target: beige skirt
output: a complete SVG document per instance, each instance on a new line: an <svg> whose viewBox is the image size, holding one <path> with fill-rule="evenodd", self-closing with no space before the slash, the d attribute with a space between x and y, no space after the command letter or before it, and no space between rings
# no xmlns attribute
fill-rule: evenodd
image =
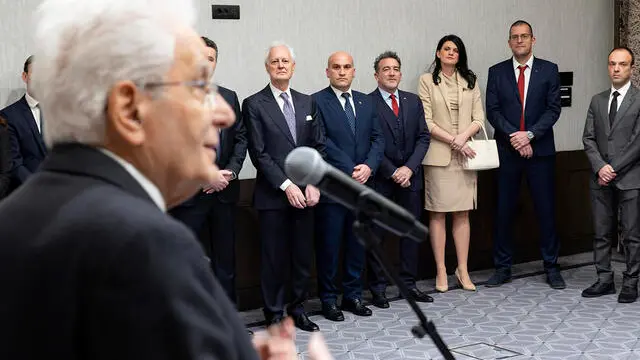
<svg viewBox="0 0 640 360"><path fill-rule="evenodd" d="M453 212L471 210L477 208L477 176L476 171L472 171L464 170L461 162L458 156L452 155L452 159L448 166L424 166L425 196L425 209L430 211L439 212Z"/></svg>

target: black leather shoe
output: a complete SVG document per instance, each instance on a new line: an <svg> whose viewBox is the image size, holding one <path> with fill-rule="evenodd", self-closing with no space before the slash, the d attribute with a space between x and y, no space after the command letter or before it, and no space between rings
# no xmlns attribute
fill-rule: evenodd
<svg viewBox="0 0 640 360"><path fill-rule="evenodd" d="M373 305L379 308L389 308L390 306L387 298L384 292L377 293L372 291L372 305Z"/></svg>
<svg viewBox="0 0 640 360"><path fill-rule="evenodd" d="M340 321L344 321L344 316L342 312L337 306L335 303L330 304L324 303L322 305L322 312L325 317L329 320L338 322Z"/></svg>
<svg viewBox="0 0 640 360"><path fill-rule="evenodd" d="M618 298L618 302L621 303L632 303L636 301L638 297L638 294L637 285L635 286L623 285L620 293Z"/></svg>
<svg viewBox="0 0 640 360"><path fill-rule="evenodd" d="M487 287L498 287L506 283L511 282L511 279L512 280L510 271L508 272L500 271L496 271L492 276L487 282L485 285Z"/></svg>
<svg viewBox="0 0 640 360"><path fill-rule="evenodd" d="M361 316L371 316L372 312L370 309L363 305L360 299L343 299L341 307L343 310L351 312L356 315Z"/></svg>
<svg viewBox="0 0 640 360"><path fill-rule="evenodd" d="M319 326L310 320L307 315L303 312L298 314L292 315L293 320L296 327L304 331L312 332L319 331Z"/></svg>
<svg viewBox="0 0 640 360"><path fill-rule="evenodd" d="M546 281L552 289L564 289L566 288L566 284L559 270L550 270L549 272L548 270L546 277Z"/></svg>
<svg viewBox="0 0 640 360"><path fill-rule="evenodd" d="M590 298L599 297L605 295L615 294L616 292L615 285L613 281L609 282L601 282L599 279L598 281L586 289L582 291L581 297Z"/></svg>
<svg viewBox="0 0 640 360"><path fill-rule="evenodd" d="M410 293L417 302L433 302L434 300L432 297L416 288L413 288L409 290Z"/></svg>
<svg viewBox="0 0 640 360"><path fill-rule="evenodd" d="M269 316L265 316L266 318L266 326L268 327L272 325L275 325L283 321L283 315L278 313L279 314L274 314Z"/></svg>

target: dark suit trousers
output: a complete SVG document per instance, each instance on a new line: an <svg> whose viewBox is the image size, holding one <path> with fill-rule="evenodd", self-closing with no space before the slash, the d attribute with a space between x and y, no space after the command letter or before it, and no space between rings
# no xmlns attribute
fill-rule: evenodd
<svg viewBox="0 0 640 360"><path fill-rule="evenodd" d="M335 283L335 279L337 272L341 246L344 242L343 275L343 285L344 299L361 299L362 291L362 275L364 267L365 249L356 237L352 229L356 214L343 206L335 203L322 203L318 205L317 214L316 265L317 263L319 297L322 302L330 304L335 303L339 292L338 288Z"/></svg>
<svg viewBox="0 0 640 360"><path fill-rule="evenodd" d="M201 192L193 202L173 208L169 211L172 216L186 224L196 235L211 263L212 270L232 302L236 303L235 281L235 204L221 202L215 194L205 194Z"/></svg>
<svg viewBox="0 0 640 360"><path fill-rule="evenodd" d="M525 175L534 206L541 234L540 247L545 270L556 269L559 249L559 241L556 234L555 199L555 155L535 157L528 159L523 158L516 154L504 151L500 155L501 165L498 172L498 200L494 239L494 265L498 271L510 271L512 263L513 247L513 241L512 236L514 217L519 194L522 175ZM527 229L518 229L523 232Z"/></svg>
<svg viewBox="0 0 640 360"><path fill-rule="evenodd" d="M415 241L404 237L400 239L400 263L401 263L399 276L409 289L416 288L415 280L417 275L419 250L419 244ZM406 209L417 218L420 219L422 211L422 191L413 191L402 188L394 183L383 186L378 186L376 190L384 196ZM367 253L367 260L368 270L367 274L370 291L380 293L386 291L387 281L383 269L370 253ZM377 226L376 233L381 237L381 241L387 233L382 229ZM417 182L423 179L416 179Z"/></svg>
<svg viewBox="0 0 640 360"><path fill-rule="evenodd" d="M258 210L260 229L261 251L261 289L264 305L265 316L268 320L274 315L283 313L284 305L287 300L286 295L286 289L290 284L293 297L287 308L288 314L292 315L304 312L303 304L307 297L312 264L313 252L314 209L298 209L291 207L286 209L270 210Z"/></svg>
<svg viewBox="0 0 640 360"><path fill-rule="evenodd" d="M640 229L638 225L640 213L640 190L636 189L630 190L620 190L611 186L601 187L592 183L591 192L592 207L594 222L594 260L599 280L606 282L613 282L613 271L611 267L611 247L617 236L618 209L620 213L621 227L627 267L623 275L624 284L637 285L640 268Z"/></svg>

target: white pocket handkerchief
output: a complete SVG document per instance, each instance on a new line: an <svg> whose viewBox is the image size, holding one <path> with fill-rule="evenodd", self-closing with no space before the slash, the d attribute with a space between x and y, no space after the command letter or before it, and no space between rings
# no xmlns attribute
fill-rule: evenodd
<svg viewBox="0 0 640 360"><path fill-rule="evenodd" d="M311 115L307 115L305 119L305 121L312 121L313 119L313 117Z"/></svg>

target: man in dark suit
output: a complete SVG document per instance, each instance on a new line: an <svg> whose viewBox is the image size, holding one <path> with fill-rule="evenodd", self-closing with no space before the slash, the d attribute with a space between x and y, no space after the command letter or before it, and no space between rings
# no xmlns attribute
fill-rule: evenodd
<svg viewBox="0 0 640 360"><path fill-rule="evenodd" d="M631 85L631 78L634 56L631 50L625 47L621 47L611 50L608 60L608 71L612 83L611 88L593 97L587 115L583 137L585 151L592 166L593 174L590 184L595 235L594 240L594 260L598 278L597 282L582 292L582 297L596 297L609 294L615 294L614 275L611 265L611 247L615 237L619 211L627 269L623 273L622 289L618 298L619 303L630 303L636 301L638 294L638 278L640 271L640 137L640 97L638 89Z"/></svg>
<svg viewBox="0 0 640 360"><path fill-rule="evenodd" d="M358 182L373 187L373 177L378 169L384 153L384 139L377 116L377 107L368 95L352 90L351 86L355 73L353 58L347 52L336 52L329 57L326 73L331 85L313 95L322 115L327 147L327 162L350 176ZM355 217L351 211L323 196L317 211L316 249L318 278L318 288L324 316L332 321L344 321L344 315L337 305L338 289L335 282L341 245L344 244L344 271L342 279L344 291L341 308L360 316L371 316L371 310L362 304L362 276L365 260L365 250L353 232L352 227Z"/></svg>
<svg viewBox="0 0 640 360"><path fill-rule="evenodd" d="M269 49L265 62L265 67L271 82L261 91L244 100L242 110L249 136L249 154L257 172L254 194L254 205L258 212L260 227L261 255L261 285L264 304L264 313L268 324L275 324L282 321L287 285L291 287L293 298L287 307L287 314L292 316L296 327L306 331L318 331L319 327L307 317L303 306L308 294L313 254L313 207L318 203L320 195L319 190L313 186L299 187L288 179L284 170L284 161L289 152L300 146L310 146L325 155L325 144L315 103L310 96L302 94L290 88L289 84L295 69L295 56L288 44L274 43ZM286 279L291 268L290 284Z"/></svg>
<svg viewBox="0 0 640 360"><path fill-rule="evenodd" d="M385 148L381 163L375 177L375 187L378 192L394 201L420 219L422 212L422 194L423 184L422 161L429 147L430 135L425 123L423 104L416 94L399 90L398 86L402 78L400 57L394 52L388 51L379 55L374 62L374 75L379 87L369 94L376 105L378 116L385 141ZM419 244L407 237L400 239L400 256L401 264L400 277L416 300L422 302L432 302L433 298L419 290L416 285L416 279L418 267ZM373 298L373 305L382 308L388 308L389 304L385 293L387 283L381 266L370 254L367 259L369 287Z"/></svg>
<svg viewBox="0 0 640 360"><path fill-rule="evenodd" d="M237 120L231 127L220 130L220 140L217 148L216 165L221 169L216 179L205 187L193 197L170 211L171 215L185 223L198 237L205 251L211 262L212 269L231 300L236 302L235 281L235 208L239 195L239 183L237 179L245 158L247 150L247 140L246 129L242 120L240 106L237 95L234 91L218 86L218 91L225 101L233 108ZM205 37L201 37L207 46L208 60L214 72L217 64L218 50L216 43Z"/></svg>
<svg viewBox="0 0 640 360"><path fill-rule="evenodd" d="M494 264L497 270L487 283L489 287L498 286L511 280L512 254L512 228L522 175L525 174L541 230L540 245L547 283L554 289L562 289L566 286L557 264L559 241L556 233L555 214L555 151L553 126L561 114L558 65L533 56L532 50L535 40L531 26L525 21L519 20L511 25L508 42L513 54L512 58L492 66L489 70L486 99L487 118L495 130L495 135L501 164L498 176L498 198L494 242Z"/></svg>
<svg viewBox="0 0 640 360"><path fill-rule="evenodd" d="M0 205L0 280L3 290L0 318L0 359L38 359L48 357L67 359L223 359L295 358L296 352L288 327L275 328L252 344L234 308L210 270L205 254L190 230L164 213L165 208L178 204L197 192L202 183L211 183L218 174L214 150L218 142L218 129L232 125L234 112L213 89L205 45L189 24L196 10L190 1L182 1L179 7L162 2L153 7L125 0L48 1L38 11L35 43L46 44L35 57L33 85L48 113L47 142L53 149L40 170ZM87 61L87 54L99 53L97 61ZM68 41L69 35L91 41Z"/></svg>
<svg viewBox="0 0 640 360"><path fill-rule="evenodd" d="M22 78L26 85L26 92L24 96L14 103L5 108L0 111L0 116L4 117L8 122L10 138L10 147L12 164L11 169L12 188L15 188L24 183L31 174L35 172L47 154L47 150L43 138L43 128L44 118L40 104L34 97L31 85L31 81L33 56L29 56L24 63Z"/></svg>

